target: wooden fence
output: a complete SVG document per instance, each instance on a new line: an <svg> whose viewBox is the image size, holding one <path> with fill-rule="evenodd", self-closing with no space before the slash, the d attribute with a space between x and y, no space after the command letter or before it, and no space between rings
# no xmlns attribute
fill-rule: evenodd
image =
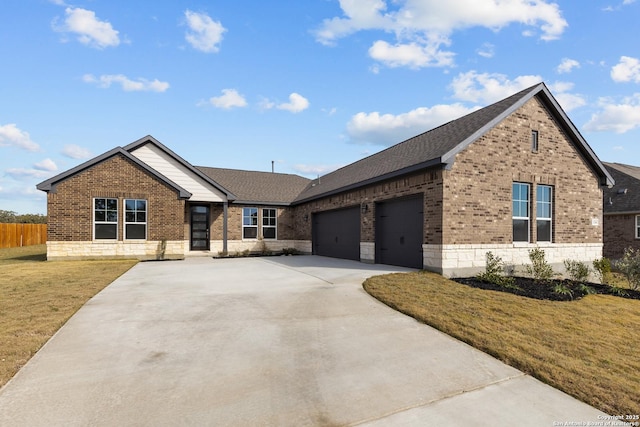
<svg viewBox="0 0 640 427"><path fill-rule="evenodd" d="M41 244L46 243L47 237L47 224L26 224L0 223L0 248L7 248Z"/></svg>

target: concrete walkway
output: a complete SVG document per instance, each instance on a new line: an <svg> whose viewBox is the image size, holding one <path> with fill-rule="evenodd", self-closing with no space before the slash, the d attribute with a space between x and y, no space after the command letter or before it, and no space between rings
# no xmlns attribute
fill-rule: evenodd
<svg viewBox="0 0 640 427"><path fill-rule="evenodd" d="M214 426L325 426L348 425L379 426L399 425L442 426L552 426L556 423L597 421L602 413L470 347L381 304L363 291L361 284L365 277L403 269L311 256L213 260L206 257L181 261L140 263L87 303L1 391L0 396L0 426L172 426L177 425Z"/></svg>

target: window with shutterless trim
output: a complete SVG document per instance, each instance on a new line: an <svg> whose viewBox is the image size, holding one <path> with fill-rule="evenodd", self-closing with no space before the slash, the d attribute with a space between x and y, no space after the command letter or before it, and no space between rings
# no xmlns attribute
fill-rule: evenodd
<svg viewBox="0 0 640 427"><path fill-rule="evenodd" d="M262 211L262 235L264 239L277 239L277 210L272 208L263 208Z"/></svg>
<svg viewBox="0 0 640 427"><path fill-rule="evenodd" d="M118 236L118 199L114 198L93 198L93 217L94 221L93 228L94 229L93 238L99 240L117 240Z"/></svg>
<svg viewBox="0 0 640 427"><path fill-rule="evenodd" d="M552 203L553 195L553 187L545 185L536 185L536 218L537 242L552 242L552 224L553 202Z"/></svg>
<svg viewBox="0 0 640 427"><path fill-rule="evenodd" d="M145 240L147 237L147 201L142 199L125 199L124 224L124 235L125 240Z"/></svg>
<svg viewBox="0 0 640 427"><path fill-rule="evenodd" d="M243 239L256 239L258 236L258 209L253 207L249 207L247 208L243 208L243 233L242 235Z"/></svg>
<svg viewBox="0 0 640 427"><path fill-rule="evenodd" d="M514 182L512 185L512 228L513 232L512 236L513 242L529 242L530 240L530 185L525 183Z"/></svg>
<svg viewBox="0 0 640 427"><path fill-rule="evenodd" d="M531 135L531 150L534 154L538 152L539 144L539 134L537 130L532 130Z"/></svg>

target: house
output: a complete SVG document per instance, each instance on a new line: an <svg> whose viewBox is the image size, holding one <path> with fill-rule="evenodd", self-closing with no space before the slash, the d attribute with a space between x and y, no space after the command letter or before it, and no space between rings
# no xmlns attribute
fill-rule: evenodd
<svg viewBox="0 0 640 427"><path fill-rule="evenodd" d="M491 251L509 264L519 265L528 261L528 249L542 246L550 263L561 264L564 259L589 261L602 256L602 188L614 184L614 180L558 104L546 86L542 82L498 102L405 141L314 180L292 175L193 166L150 135L124 147L119 147L39 184L37 188L48 193L49 234L48 259L91 257L181 258L204 250L216 254L231 251L294 248L301 252L371 262L428 269L450 276L470 275L484 268L486 252Z"/></svg>
<svg viewBox="0 0 640 427"><path fill-rule="evenodd" d="M615 185L604 189L604 201L603 236L604 240L603 255L610 259L618 259L622 256L626 248L640 249L640 167L616 163L603 163L615 181Z"/></svg>

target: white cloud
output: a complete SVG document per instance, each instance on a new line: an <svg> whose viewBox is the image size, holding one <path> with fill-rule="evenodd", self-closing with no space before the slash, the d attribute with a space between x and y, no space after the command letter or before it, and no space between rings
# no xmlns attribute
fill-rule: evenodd
<svg viewBox="0 0 640 427"><path fill-rule="evenodd" d="M223 33L227 31L220 22L214 21L207 15L203 13L199 13L186 10L185 15L189 29L184 37L194 49L209 53L219 51L219 45L222 40Z"/></svg>
<svg viewBox="0 0 640 427"><path fill-rule="evenodd" d="M78 39L82 44L101 49L108 47L114 47L120 45L119 32L113 28L109 22L99 20L93 11L80 8L67 7L65 10L66 17L63 24L58 27L57 20L54 20L53 25L54 30L61 32L66 32L75 33Z"/></svg>
<svg viewBox="0 0 640 427"><path fill-rule="evenodd" d="M429 66L452 66L453 52L441 51L442 46L450 44L450 36L454 31L474 27L484 27L496 31L503 27L516 23L527 26L530 32L531 26L541 32L540 39L551 40L559 38L568 25L556 3L549 3L545 0L512 0L508 2L497 0L399 0L387 2L386 0L340 0L340 6L345 16L326 19L314 33L318 42L331 46L339 39L359 31L368 30L384 31L395 36L395 43L378 39L369 50L369 54L375 59L393 66L409 66L415 68Z"/></svg>
<svg viewBox="0 0 640 427"><path fill-rule="evenodd" d="M103 88L109 88L114 83L120 84L124 91L141 91L164 92L170 87L169 83L160 81L156 79L152 81L143 78L139 78L135 81L130 79L124 75L120 74L114 75L102 75L98 77L91 74L87 74L83 76L83 82L97 84L98 87Z"/></svg>
<svg viewBox="0 0 640 427"><path fill-rule="evenodd" d="M49 158L47 158L39 162L34 164L34 169L41 171L50 172L57 171L58 168L54 161Z"/></svg>
<svg viewBox="0 0 640 427"><path fill-rule="evenodd" d="M494 57L495 53L495 47L493 44L489 43L485 43L476 51L478 55L483 57L486 58L490 58Z"/></svg>
<svg viewBox="0 0 640 427"><path fill-rule="evenodd" d="M7 175L8 175L17 180L21 180L33 178L46 178L51 176L51 171L47 171L35 169L34 168L30 169L24 168L10 168L5 171Z"/></svg>
<svg viewBox="0 0 640 427"><path fill-rule="evenodd" d="M66 157L74 159L85 159L91 157L92 153L86 148L73 144L66 144L63 148L61 152Z"/></svg>
<svg viewBox="0 0 640 427"><path fill-rule="evenodd" d="M632 81L636 83L640 83L640 60L636 58L625 56L621 56L619 63L612 67L611 72L611 78L616 82L628 82Z"/></svg>
<svg viewBox="0 0 640 427"><path fill-rule="evenodd" d="M345 165L328 165L320 164L316 165L302 164L297 164L293 166L294 171L300 174L310 176L320 176L336 170Z"/></svg>
<svg viewBox="0 0 640 427"><path fill-rule="evenodd" d="M576 60L568 58L563 58L561 62L558 66L556 70L559 74L568 73L570 73L574 68L578 68L580 67L580 63Z"/></svg>
<svg viewBox="0 0 640 427"><path fill-rule="evenodd" d="M464 101L475 102L479 102L487 105L509 96L542 81L542 77L535 75L531 75L519 76L510 81L504 74L490 73L478 73L473 70L466 73L460 73L453 81L450 86L454 93L453 97Z"/></svg>
<svg viewBox="0 0 640 427"><path fill-rule="evenodd" d="M550 90L563 109L567 112L586 105L587 103L585 97L579 94L571 93L569 91L573 90L574 84L570 82L565 82L559 81L549 85Z"/></svg>
<svg viewBox="0 0 640 427"><path fill-rule="evenodd" d="M621 134L640 127L640 93L637 93L632 96L624 98L620 103L607 98L600 99L599 103L600 111L592 115L589 121L585 124L584 129L588 131L599 132L610 131Z"/></svg>
<svg viewBox="0 0 640 427"><path fill-rule="evenodd" d="M309 102L306 98L299 94L294 92L289 95L289 103L282 103L276 106L277 109L285 110L293 113L297 113L301 112L305 110L309 107Z"/></svg>
<svg viewBox="0 0 640 427"><path fill-rule="evenodd" d="M438 50L443 42L437 40L421 44L415 42L391 45L385 41L378 40L374 43L369 50L370 57L385 64L390 67L407 67L415 69L426 67L439 67L450 66L454 63L453 59L455 54L451 52Z"/></svg>
<svg viewBox="0 0 640 427"><path fill-rule="evenodd" d="M360 112L353 116L347 125L347 132L352 141L370 143L389 146L426 131L474 111L477 107L469 108L458 103L449 105L436 105L430 108L424 107L418 108L408 112L396 115L392 114L381 114L377 112L368 113Z"/></svg>
<svg viewBox="0 0 640 427"><path fill-rule="evenodd" d="M12 146L32 152L40 151L40 146L31 140L29 133L20 129L14 124L8 124L4 125L0 125L0 147L5 146Z"/></svg>
<svg viewBox="0 0 640 427"><path fill-rule="evenodd" d="M218 108L229 109L236 107L243 107L247 106L246 99L234 89L222 89L222 95L218 97L211 97L207 103L214 106Z"/></svg>

